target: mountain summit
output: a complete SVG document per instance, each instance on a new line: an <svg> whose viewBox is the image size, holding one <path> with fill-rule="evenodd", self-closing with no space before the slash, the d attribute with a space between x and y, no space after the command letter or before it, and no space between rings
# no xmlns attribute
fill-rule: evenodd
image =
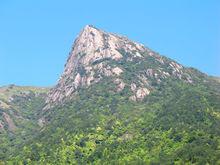
<svg viewBox="0 0 220 165"><path fill-rule="evenodd" d="M130 56L131 60L136 57L142 58L141 54L147 50L143 45L132 42L126 38L113 34L108 33L98 29L91 25L87 25L81 32L78 37L75 41L72 50L65 66L64 72L61 77L56 87L51 90L47 103L60 102L65 98L71 96L81 86L88 86L93 83L98 82L104 76L118 75L123 72L122 68L117 67L113 68L106 64L106 61L112 60L119 61L123 59L123 55L121 51L123 50L128 53L134 51L137 53L131 57Z"/></svg>
<svg viewBox="0 0 220 165"><path fill-rule="evenodd" d="M78 89L82 87L87 87L102 80L105 77L111 77L113 81L111 81L117 85L117 91L122 91L125 87L129 87L133 94L129 98L134 101L142 100L155 88L154 86L170 76L176 79L180 79L189 83L193 82L190 72L181 65L165 57L163 57L141 44L132 41L125 37L110 33L108 33L98 29L91 25L87 25L81 32L74 43L65 67L64 72L59 80L57 85L50 91L46 103L47 103L44 109L48 109L52 106L60 103L71 98L76 94ZM124 80L125 76L129 74L134 74L130 81ZM136 67L130 70L125 66L130 63ZM149 63L145 66L144 68L144 63Z"/></svg>

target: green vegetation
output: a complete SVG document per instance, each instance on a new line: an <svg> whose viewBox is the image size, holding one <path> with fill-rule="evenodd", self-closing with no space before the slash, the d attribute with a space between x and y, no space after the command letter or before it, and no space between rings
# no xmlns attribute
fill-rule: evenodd
<svg viewBox="0 0 220 165"><path fill-rule="evenodd" d="M0 99L4 100L8 100L11 96L16 95L20 95L25 94L31 92L38 94L44 93L48 92L49 88L42 88L36 87L26 86L22 86L8 85L10 86L0 87Z"/></svg>
<svg viewBox="0 0 220 165"><path fill-rule="evenodd" d="M9 155L6 162L10 163L14 162L24 164L220 164L220 95L213 89L202 84L197 85L193 85L182 82L169 79L165 81L158 87L161 90L156 90L149 95L144 101L137 103L129 101L127 94L123 92L117 93L111 79L107 79L88 88L81 89L75 99L68 102L61 106L55 108L46 114L46 119L50 121L46 127L41 130L38 134L17 149L19 152Z"/></svg>
<svg viewBox="0 0 220 165"><path fill-rule="evenodd" d="M0 160L4 160L9 155L13 153L17 146L23 144L26 140L30 138L37 129L38 127L37 122L38 114L44 105L44 99L45 95L48 90L47 88L23 87L12 85L9 86L1 87L0 90L0 102L4 104L0 104L0 125L1 123L0 131ZM9 120L5 118L5 114L8 116ZM13 128L14 129L10 129L10 128L12 124Z"/></svg>
<svg viewBox="0 0 220 165"><path fill-rule="evenodd" d="M150 164L154 165L161 164L187 164L210 165L220 164L220 83L215 79L204 74L193 68L183 68L183 72L180 78L172 73L173 69L169 65L171 61L163 56L164 64L150 56L146 55L145 60L138 60L134 58L132 62L126 59L131 55L122 50L119 50L126 58L116 62L110 59L97 60L93 65L100 63L105 63L112 67L119 66L124 72L118 78L122 79L126 85L122 92L117 92L117 87L112 77L104 77L100 82L84 88L79 88L74 98L63 103L47 111L42 111L45 101L45 95L48 89L42 88L22 87L24 88L13 86L0 88L0 122L4 124L4 129L0 129L0 164L53 164L133 164ZM135 83L138 87L142 82L137 80L140 75L145 75L149 83L145 85L151 89L151 93L141 101L137 102L130 101L129 98L133 94L130 88L130 83ZM5 120L3 116L6 112L15 124L17 130L13 131L9 129L10 123ZM46 124L43 128L39 127L37 122L40 118L45 119ZM85 69L82 65L76 71L82 75L86 74ZM193 84L186 81L188 76L192 76ZM164 72L169 73L170 77L162 78ZM99 76L97 71L95 76ZM156 77L154 73L158 73ZM70 83L73 81L69 79Z"/></svg>

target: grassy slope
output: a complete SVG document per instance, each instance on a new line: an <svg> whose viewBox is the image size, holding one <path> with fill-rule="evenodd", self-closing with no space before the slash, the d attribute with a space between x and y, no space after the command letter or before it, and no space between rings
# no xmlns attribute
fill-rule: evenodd
<svg viewBox="0 0 220 165"><path fill-rule="evenodd" d="M44 93L48 92L49 88L37 87L26 86L22 86L8 85L10 86L6 86L0 87L0 99L4 100L8 100L11 96L16 95L22 95L20 94L25 93L32 92L37 94Z"/></svg>

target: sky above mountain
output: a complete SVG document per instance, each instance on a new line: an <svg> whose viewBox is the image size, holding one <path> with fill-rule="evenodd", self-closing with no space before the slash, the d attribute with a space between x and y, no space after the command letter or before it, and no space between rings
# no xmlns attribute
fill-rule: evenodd
<svg viewBox="0 0 220 165"><path fill-rule="evenodd" d="M208 74L213 75L220 76L220 1L216 0L205 1L197 0L169 0L165 1L159 0L149 1L143 0L131 1L119 0L104 1L100 0L86 1L79 1L65 0L61 1L55 0L40 0L36 1L20 0L1 0L0 5L0 85L14 84L23 85L48 86L54 85L62 72L67 58L74 40L82 28L87 24L91 24L103 30L124 35L135 41L142 43L148 47L179 62L186 66L192 66Z"/></svg>

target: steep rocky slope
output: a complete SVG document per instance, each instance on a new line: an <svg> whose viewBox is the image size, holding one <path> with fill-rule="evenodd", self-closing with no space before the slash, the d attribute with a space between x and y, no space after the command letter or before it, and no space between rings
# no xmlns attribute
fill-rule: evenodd
<svg viewBox="0 0 220 165"><path fill-rule="evenodd" d="M191 71L174 61L162 56L138 43L132 41L125 37L110 33L105 32L90 25L87 25L82 31L74 43L72 50L65 66L64 72L60 78L58 83L50 92L46 102L47 102L45 109L49 109L51 105L62 102L73 97L81 87L87 87L102 80L105 77L109 77L113 78L114 82L117 86L117 91L120 91L127 87L134 93L130 98L132 100L143 100L155 87L158 84L165 79L171 77L182 80L188 83L194 83L191 75ZM129 75L131 80L124 80L126 75L136 73L133 75ZM129 64L134 66L132 70L128 70L127 66Z"/></svg>

